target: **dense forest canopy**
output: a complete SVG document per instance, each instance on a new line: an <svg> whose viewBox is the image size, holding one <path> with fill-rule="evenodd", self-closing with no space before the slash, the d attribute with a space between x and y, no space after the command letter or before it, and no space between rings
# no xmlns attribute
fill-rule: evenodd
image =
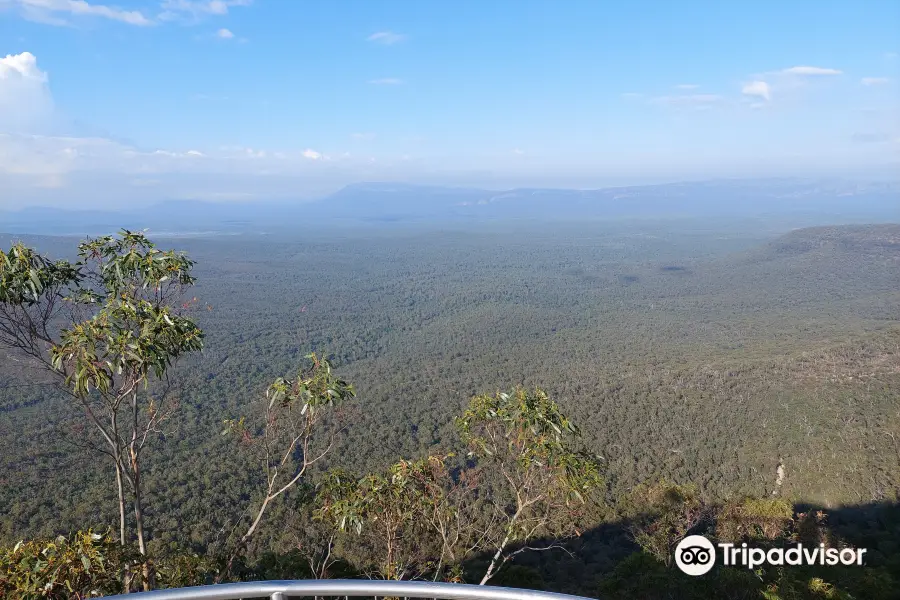
<svg viewBox="0 0 900 600"><path fill-rule="evenodd" d="M328 358L341 379L354 383L357 409L331 452L311 469L318 474L338 467L358 476L385 471L398 461L458 450L464 443L454 422L474 397L519 387L545 390L580 427L584 445L603 460L602 504L614 507L645 485L664 480L694 490L686 496L709 504L772 496L829 510L897 501L900 459L900 225L864 225L805 228L778 235L751 222L726 228L690 221L630 221L535 225L523 222L474 230L335 231L293 236L155 239L162 246L184 250L195 262L196 283L183 306L205 334L203 352L185 357L172 374L180 410L154 438L144 477L150 550L182 548L201 553L220 546L251 519L248 500L258 498L265 477L250 453L236 451L233 436L222 436L223 420L258 416L253 409L275 378L289 376L311 351ZM9 352L0 365L0 545L111 525L118 521L106 464L77 442L84 436L77 408L59 393L52 377ZM633 536L602 533L603 515L597 515L598 534L584 538L579 559L544 552L508 567L542 574L545 587L594 595L605 575L626 572ZM292 548L302 489L273 507L248 547L248 561ZM0 248L20 239L53 258L72 258L77 239L0 234Z"/></svg>

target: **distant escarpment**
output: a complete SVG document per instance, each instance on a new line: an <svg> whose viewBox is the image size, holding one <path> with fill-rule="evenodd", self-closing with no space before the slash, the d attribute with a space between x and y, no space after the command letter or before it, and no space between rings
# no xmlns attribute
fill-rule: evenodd
<svg viewBox="0 0 900 600"><path fill-rule="evenodd" d="M804 228L795 230L774 240L762 250L762 254L774 258L785 256L793 256L810 253L828 254L839 253L867 254L881 256L900 257L900 224L878 224L876 225L852 225Z"/></svg>

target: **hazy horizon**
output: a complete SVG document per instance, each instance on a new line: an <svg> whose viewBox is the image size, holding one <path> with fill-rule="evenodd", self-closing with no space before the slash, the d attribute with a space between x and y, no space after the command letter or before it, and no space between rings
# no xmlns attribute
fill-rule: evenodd
<svg viewBox="0 0 900 600"><path fill-rule="evenodd" d="M517 185L513 182L506 186L501 182L468 185L464 184L442 183L442 180L405 181L397 180L361 180L324 188L319 193L299 194L294 197L253 197L227 194L203 196L167 196L150 197L144 202L132 202L107 205L84 205L74 206L50 202L21 205L0 206L0 211L17 212L29 209L52 209L84 211L126 212L132 209L141 209L169 203L195 203L217 205L254 206L289 206L295 204L310 204L325 201L335 195L347 190L361 190L365 193L373 191L394 191L394 186L416 190L444 190L450 192L480 191L501 193L528 190L538 190L568 192L599 192L621 190L652 190L669 186L741 185L752 184L775 185L781 184L832 185L848 185L855 184L863 186L900 185L900 176L890 172L882 175L830 176L810 177L794 176L697 178L693 179L661 179L657 181L627 181L603 183L599 182L595 185Z"/></svg>
<svg viewBox="0 0 900 600"><path fill-rule="evenodd" d="M886 177L900 167L900 104L896 99L900 60L894 24L900 21L900 5L888 2L759 4L750 7L708 2L682 2L664 7L651 3L557 5L541 2L447 3L337 6L238 0L135 0L114 3L19 0L0 1L0 210L35 205L77 208L111 208L169 199L232 200L313 199L359 181L386 181L495 189L526 187L595 188L723 178L774 177Z"/></svg>

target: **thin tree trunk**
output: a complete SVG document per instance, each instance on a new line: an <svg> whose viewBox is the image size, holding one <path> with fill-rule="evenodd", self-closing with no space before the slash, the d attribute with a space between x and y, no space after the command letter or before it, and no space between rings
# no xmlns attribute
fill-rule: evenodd
<svg viewBox="0 0 900 600"><path fill-rule="evenodd" d="M118 498L119 516L119 524L120 546L124 549L126 545L126 526L124 489L123 485L121 468L119 460L116 460L115 466L116 470L116 478ZM123 585L123 593L130 593L131 577L127 569L123 574L122 587Z"/></svg>
<svg viewBox="0 0 900 600"><path fill-rule="evenodd" d="M393 537L389 531L388 537L387 564L386 579L394 579L393 551Z"/></svg>
<svg viewBox="0 0 900 600"><path fill-rule="evenodd" d="M142 507L140 494L139 490L135 490L134 499L134 509L136 524L136 529L139 551L141 555L146 555L146 549L144 536L143 521Z"/></svg>
<svg viewBox="0 0 900 600"><path fill-rule="evenodd" d="M120 465L118 459L115 466L116 468L116 479L118 499L119 517L119 532L120 544L123 548L126 544L126 515L124 489Z"/></svg>
<svg viewBox="0 0 900 600"><path fill-rule="evenodd" d="M219 583L230 574L234 562L238 556L244 549L256 530L266 510L269 503L272 499L272 495L267 493L255 519L237 544L229 557L224 570L216 577L215 582Z"/></svg>
<svg viewBox="0 0 900 600"><path fill-rule="evenodd" d="M510 540L513 528L521 515L523 507L520 502L517 510L508 523L505 537L497 549L486 572L479 585L485 585L494 575L499 563L502 563L501 559L502 555Z"/></svg>
<svg viewBox="0 0 900 600"><path fill-rule="evenodd" d="M501 559L502 553L509 541L510 537L508 533L495 553L488 568L479 585L485 585L493 576L498 563Z"/></svg>
<svg viewBox="0 0 900 600"><path fill-rule="evenodd" d="M134 492L134 509L138 547L140 553L143 558L142 570L143 574L143 587L144 591L149 591L154 588L153 574L148 561L146 547L143 522L143 517L141 493L140 482L140 474L137 468L137 463L132 463L135 469L134 476L135 487Z"/></svg>
<svg viewBox="0 0 900 600"><path fill-rule="evenodd" d="M125 497L124 486L122 476L122 455L118 444L117 423L117 415L114 410L110 419L111 432L115 437L106 439L111 448L116 470L116 483L118 499L119 517L119 533L120 545L124 547L127 541L126 536L126 520Z"/></svg>
<svg viewBox="0 0 900 600"><path fill-rule="evenodd" d="M119 514L119 539L121 547L124 549L127 543L126 528L126 506L123 476L122 456L119 446L111 442L115 467L117 495ZM131 589L132 576L129 570L126 569L123 574L122 587L123 585L123 593L129 593ZM118 441L116 413L114 411L111 420L111 430Z"/></svg>
<svg viewBox="0 0 900 600"><path fill-rule="evenodd" d="M132 438L129 450L132 474L134 501L135 524L139 551L142 557L143 591L151 591L154 586L154 574L147 557L142 506L142 484L137 443L138 417L137 393L135 389L132 393Z"/></svg>

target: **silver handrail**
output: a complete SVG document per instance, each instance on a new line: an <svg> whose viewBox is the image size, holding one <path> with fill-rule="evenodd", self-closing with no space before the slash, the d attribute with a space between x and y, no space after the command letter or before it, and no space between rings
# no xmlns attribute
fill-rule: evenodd
<svg viewBox="0 0 900 600"><path fill-rule="evenodd" d="M286 580L236 583L162 590L125 595L107 596L123 600L237 600L268 597L272 600L287 600L292 597L387 597L452 600L588 600L578 596L513 588L432 582L411 581L337 580Z"/></svg>

